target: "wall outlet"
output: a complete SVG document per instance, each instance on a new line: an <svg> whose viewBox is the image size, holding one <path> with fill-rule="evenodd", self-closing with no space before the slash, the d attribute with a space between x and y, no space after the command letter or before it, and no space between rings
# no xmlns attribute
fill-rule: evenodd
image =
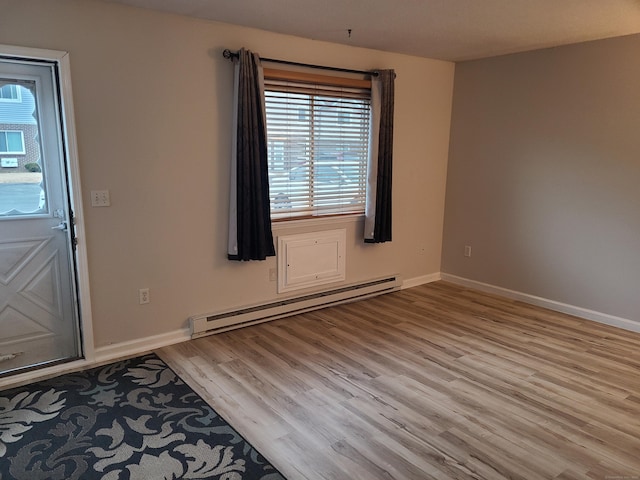
<svg viewBox="0 0 640 480"><path fill-rule="evenodd" d="M467 257L471 257L472 255L472 250L471 246L465 246L464 249L464 256Z"/></svg>
<svg viewBox="0 0 640 480"><path fill-rule="evenodd" d="M277 269L275 268L270 268L269 271L269 281L277 281Z"/></svg>
<svg viewBox="0 0 640 480"><path fill-rule="evenodd" d="M139 289L138 294L139 292L139 304L141 305L150 303L150 292L149 288L142 288L144 289Z"/></svg>
<svg viewBox="0 0 640 480"><path fill-rule="evenodd" d="M110 197L109 190L92 190L91 193L91 203L92 207L106 207L110 206Z"/></svg>

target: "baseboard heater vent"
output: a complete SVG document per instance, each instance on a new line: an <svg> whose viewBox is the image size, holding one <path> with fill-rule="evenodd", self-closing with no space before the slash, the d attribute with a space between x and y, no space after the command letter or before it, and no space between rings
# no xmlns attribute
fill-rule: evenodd
<svg viewBox="0 0 640 480"><path fill-rule="evenodd" d="M361 283L350 285L327 291L289 298L268 303L246 307L218 313L194 316L189 319L191 324L192 338L196 338L277 319L318 309L371 297L398 290L402 285L402 280L400 276L392 276Z"/></svg>

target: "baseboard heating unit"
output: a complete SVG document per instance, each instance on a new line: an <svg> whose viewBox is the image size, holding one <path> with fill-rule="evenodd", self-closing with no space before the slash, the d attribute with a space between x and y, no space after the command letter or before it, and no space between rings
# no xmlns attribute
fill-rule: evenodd
<svg viewBox="0 0 640 480"><path fill-rule="evenodd" d="M293 297L257 305L243 307L227 311L202 315L194 316L189 319L193 338L209 335L277 319L318 309L363 299L399 290L402 285L402 278L396 275L341 287L316 293Z"/></svg>

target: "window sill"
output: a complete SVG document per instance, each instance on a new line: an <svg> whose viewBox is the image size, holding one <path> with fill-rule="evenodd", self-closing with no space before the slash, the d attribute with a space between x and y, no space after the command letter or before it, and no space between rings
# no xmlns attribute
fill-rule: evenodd
<svg viewBox="0 0 640 480"><path fill-rule="evenodd" d="M277 232L311 226L315 227L330 226L363 222L364 220L364 214L354 214L350 215L345 215L321 217L299 219L297 220L290 220L272 221L272 231Z"/></svg>

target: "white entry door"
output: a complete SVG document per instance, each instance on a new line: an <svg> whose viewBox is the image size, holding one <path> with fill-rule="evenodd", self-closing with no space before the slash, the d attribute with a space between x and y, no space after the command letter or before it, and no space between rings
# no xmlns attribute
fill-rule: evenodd
<svg viewBox="0 0 640 480"><path fill-rule="evenodd" d="M57 71L54 63L0 59L0 376L27 369L75 359L81 355L78 306L76 297L73 222L64 158Z"/></svg>

